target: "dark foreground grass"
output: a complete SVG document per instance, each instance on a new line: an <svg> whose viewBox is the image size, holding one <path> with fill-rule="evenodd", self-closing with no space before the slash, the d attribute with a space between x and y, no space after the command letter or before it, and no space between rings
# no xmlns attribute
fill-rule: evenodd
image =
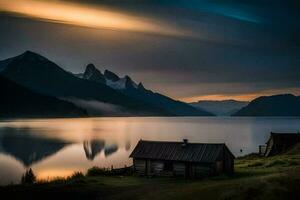
<svg viewBox="0 0 300 200"><path fill-rule="evenodd" d="M223 175L200 180L190 180L170 178L152 178L129 176L108 175L103 171L94 168L86 175L77 173L73 176L66 179L58 179L50 181L39 182L32 185L17 185L0 187L0 196L12 199L110 199L149 199L153 200L184 199L221 199L225 200L230 199L262 199L266 200L271 199L300 199L300 146L286 154L268 158L263 158L256 155L251 155L236 159L235 168L235 174L231 176Z"/></svg>

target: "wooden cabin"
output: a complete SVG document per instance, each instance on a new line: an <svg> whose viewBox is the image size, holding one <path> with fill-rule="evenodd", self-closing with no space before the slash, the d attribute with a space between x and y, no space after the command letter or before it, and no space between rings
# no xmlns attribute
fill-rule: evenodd
<svg viewBox="0 0 300 200"><path fill-rule="evenodd" d="M300 143L300 134L298 133L275 133L271 132L270 137L266 143L265 150L265 152L264 152L260 150L262 154L267 157L269 156L273 156L278 154L283 153L289 150L295 145L298 143Z"/></svg>
<svg viewBox="0 0 300 200"><path fill-rule="evenodd" d="M234 173L234 156L230 151L225 144L195 143L189 143L187 139L182 142L173 142L151 141L140 140L130 156L133 158L133 165L135 173L142 175L173 176L179 176L195 178L202 177L224 173Z"/></svg>

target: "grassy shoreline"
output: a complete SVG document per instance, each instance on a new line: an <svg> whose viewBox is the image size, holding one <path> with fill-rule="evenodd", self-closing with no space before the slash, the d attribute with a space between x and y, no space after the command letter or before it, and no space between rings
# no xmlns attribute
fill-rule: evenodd
<svg viewBox="0 0 300 200"><path fill-rule="evenodd" d="M160 199L164 200L169 199L250 199L300 199L300 145L285 154L280 155L268 158L260 157L254 154L235 159L235 174L230 176L223 175L207 178L200 180L189 180L177 178L164 178L158 177L150 178L144 177L126 176L91 174L83 175L79 173L75 174L71 177L64 179L58 179L50 181L41 181L32 185L13 185L0 187L0 196L7 195L12 199L30 198L31 199L52 199L56 198L71 199Z"/></svg>

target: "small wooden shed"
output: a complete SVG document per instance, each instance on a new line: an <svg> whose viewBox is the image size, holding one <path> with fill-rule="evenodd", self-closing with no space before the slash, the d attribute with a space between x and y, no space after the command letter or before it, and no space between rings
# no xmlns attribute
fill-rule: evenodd
<svg viewBox="0 0 300 200"><path fill-rule="evenodd" d="M266 145L264 155L268 157L269 156L273 156L287 151L292 148L292 147L298 143L300 143L300 134L298 133L277 133L271 132L270 137L266 143Z"/></svg>
<svg viewBox="0 0 300 200"><path fill-rule="evenodd" d="M187 139L182 142L145 141L140 140L130 156L133 158L133 165L135 173L142 175L174 176L180 176L196 178L224 173L234 173L234 156L230 151L225 144L197 143L188 143Z"/></svg>

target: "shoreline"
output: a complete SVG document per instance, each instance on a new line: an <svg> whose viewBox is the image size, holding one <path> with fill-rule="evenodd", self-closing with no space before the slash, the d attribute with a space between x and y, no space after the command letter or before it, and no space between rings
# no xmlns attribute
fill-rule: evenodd
<svg viewBox="0 0 300 200"><path fill-rule="evenodd" d="M76 173L67 178L58 178L54 180L49 180L39 181L33 184L22 184L16 185L0 186L0 195L9 195L13 198L25 197L28 195L34 199L39 199L42 197L48 197L50 199L57 195L64 198L91 199L154 199L190 199L197 199L201 198L210 199L273 199L283 199L287 197L294 197L299 196L300 182L300 145L298 145L286 153L271 157L262 157L255 154L251 154L235 159L235 173L229 176L225 174L201 179L189 179L169 177L143 177L121 174L105 174L106 172L96 169L88 171L86 174ZM156 193L147 193L148 190Z"/></svg>

